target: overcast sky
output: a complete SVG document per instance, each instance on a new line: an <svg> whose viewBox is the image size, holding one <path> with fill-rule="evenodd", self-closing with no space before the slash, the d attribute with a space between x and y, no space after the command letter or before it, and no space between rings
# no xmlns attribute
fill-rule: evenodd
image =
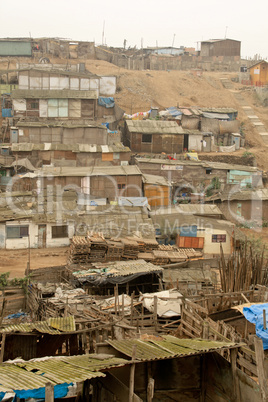
<svg viewBox="0 0 268 402"><path fill-rule="evenodd" d="M258 0L256 7L244 0L194 0L190 1L170 0L161 1L157 0L101 0L13 0L9 2L0 0L0 37L58 37L76 40L95 41L97 45L103 43L103 26L104 28L104 42L109 46L123 46L123 40L127 39L127 46L135 46L140 47L143 39L143 47L152 46L173 46L197 47L197 42L210 39L221 39L225 37L241 41L241 57L252 57L256 54L260 54L263 59L268 57L267 39L268 35L268 26L267 22L268 10L268 0Z"/></svg>

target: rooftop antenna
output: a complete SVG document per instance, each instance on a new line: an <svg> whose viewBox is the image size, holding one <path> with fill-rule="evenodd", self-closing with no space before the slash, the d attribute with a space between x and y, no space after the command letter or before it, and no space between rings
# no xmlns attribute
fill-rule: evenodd
<svg viewBox="0 0 268 402"><path fill-rule="evenodd" d="M176 34L174 34L172 44L171 55L173 52L173 45L174 47L175 38Z"/></svg>
<svg viewBox="0 0 268 402"><path fill-rule="evenodd" d="M225 33L225 40L227 36L227 32L228 26L226 26Z"/></svg>
<svg viewBox="0 0 268 402"><path fill-rule="evenodd" d="M103 22L103 26L102 39L102 45L104 45L104 37L105 23L105 19Z"/></svg>

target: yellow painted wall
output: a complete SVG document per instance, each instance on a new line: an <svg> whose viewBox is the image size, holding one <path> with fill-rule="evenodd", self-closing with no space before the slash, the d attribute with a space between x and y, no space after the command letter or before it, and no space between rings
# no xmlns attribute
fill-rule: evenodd
<svg viewBox="0 0 268 402"><path fill-rule="evenodd" d="M251 80L253 85L257 86L264 85L268 84L268 63L261 62L250 68L250 74Z"/></svg>
<svg viewBox="0 0 268 402"><path fill-rule="evenodd" d="M145 184L144 187L144 193L145 197L147 197L149 205L152 207L159 206L167 206L169 205L170 193L170 187L150 184Z"/></svg>

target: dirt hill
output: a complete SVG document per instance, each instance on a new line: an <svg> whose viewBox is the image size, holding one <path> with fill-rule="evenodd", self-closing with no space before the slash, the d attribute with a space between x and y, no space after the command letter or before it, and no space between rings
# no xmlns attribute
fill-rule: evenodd
<svg viewBox="0 0 268 402"><path fill-rule="evenodd" d="M123 69L106 62L97 60L95 61L87 61L86 65L88 70L99 75L104 74L113 74L117 76L117 92L115 96L116 101L120 107L130 114L140 111L148 111L153 105L162 109L172 106L226 107L231 107L238 110L238 117L241 123L243 123L246 137L246 145L255 156L259 167L265 171L268 171L267 145L263 141L261 137L252 123L247 116L242 106L237 100L235 95L240 93L243 97L247 105L251 107L266 127L265 131L268 131L268 119L267 108L263 107L257 99L253 89L231 81L238 76L236 73L206 72L200 77L196 77L189 71L131 71ZM222 83L222 79L229 79L231 88L227 90Z"/></svg>
<svg viewBox="0 0 268 402"><path fill-rule="evenodd" d="M96 60L86 60L86 69L98 75L105 75L112 74L117 76L117 91L115 98L117 103L125 112L130 114L140 111L148 111L153 105L162 109L172 106L226 107L230 107L235 108L239 111L238 118L244 125L246 137L246 145L255 156L259 167L265 171L268 171L267 147L258 133L254 125L250 121L241 105L237 100L235 96L237 93L241 93L247 105L251 107L262 122L266 127L265 131L268 131L268 119L267 108L262 107L258 101L253 90L238 83L232 82L232 78L238 77L236 73L204 72L201 77L196 77L189 71L134 71L123 69L104 61ZM231 88L227 89L222 85L222 78L228 79L231 84ZM0 62L0 69L6 69L8 64L7 60L2 59ZM52 58L50 62L66 64L66 60L56 59ZM16 68L17 59L9 62L9 69ZM72 60L71 62L75 64L81 62L85 62L85 60ZM29 59L20 59L20 63L29 63Z"/></svg>

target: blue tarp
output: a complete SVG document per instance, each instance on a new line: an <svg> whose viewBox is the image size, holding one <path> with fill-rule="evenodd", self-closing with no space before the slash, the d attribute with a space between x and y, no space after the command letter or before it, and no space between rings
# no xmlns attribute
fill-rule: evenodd
<svg viewBox="0 0 268 402"><path fill-rule="evenodd" d="M2 108L2 117L12 117L12 109L6 108Z"/></svg>
<svg viewBox="0 0 268 402"><path fill-rule="evenodd" d="M16 318L23 317L27 316L27 313L23 312L19 312L17 313L11 314L4 318L7 319L11 319Z"/></svg>
<svg viewBox="0 0 268 402"><path fill-rule="evenodd" d="M268 303L263 303L265 304L258 304L252 305L249 307L244 307L243 309L243 313L246 319L250 322L254 324L255 324L256 334L258 337L262 339L263 343L264 350L268 350L268 329L264 329L263 320L263 310L267 311L266 312L266 327L268 328L268 322L267 324L268 314Z"/></svg>
<svg viewBox="0 0 268 402"><path fill-rule="evenodd" d="M14 390L14 394L15 393L17 398L24 399L32 398L35 399L41 399L45 400L45 387L42 388L30 390ZM69 386L73 385L73 383L68 384L66 383L62 383L64 384L59 384L54 386L54 399L59 398L63 398L67 395ZM5 392L0 392L0 401L4 398L5 394Z"/></svg>
<svg viewBox="0 0 268 402"><path fill-rule="evenodd" d="M178 107L170 107L166 109L169 113L171 116L176 117L181 116L182 114L182 112L181 111L176 108Z"/></svg>
<svg viewBox="0 0 268 402"><path fill-rule="evenodd" d="M98 100L98 104L101 106L103 106L107 108L113 108L115 106L115 102L113 97L99 97Z"/></svg>

